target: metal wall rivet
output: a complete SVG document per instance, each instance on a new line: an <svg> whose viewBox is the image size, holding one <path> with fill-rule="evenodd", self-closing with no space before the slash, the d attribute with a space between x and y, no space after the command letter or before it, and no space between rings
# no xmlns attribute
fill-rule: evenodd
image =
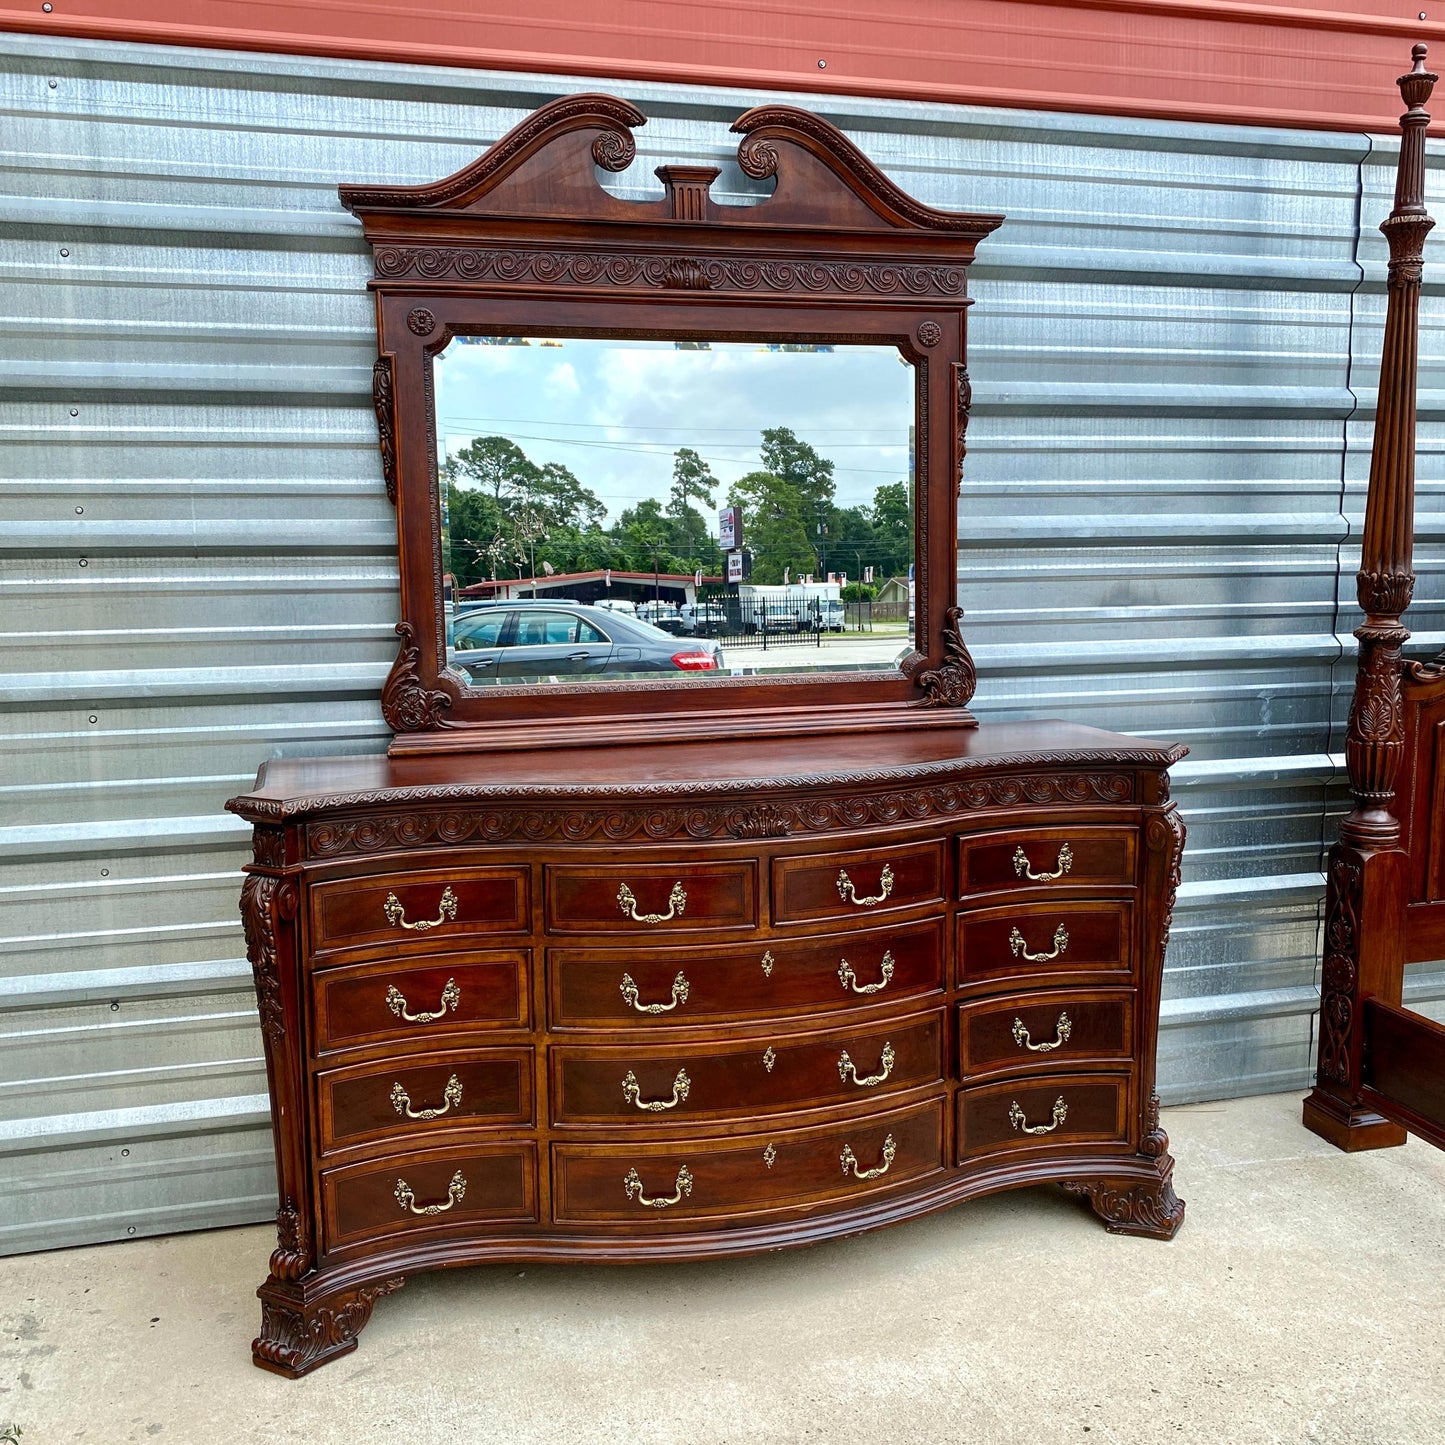
<svg viewBox="0 0 1445 1445"><path fill-rule="evenodd" d="M120 1009L120 1004L118 1000L112 1000L110 1003L110 1010L117 1013Z"/></svg>
<svg viewBox="0 0 1445 1445"><path fill-rule="evenodd" d="M127 1235L133 1235L137 1232L135 1226L129 1226L127 1229Z"/></svg>
<svg viewBox="0 0 1445 1445"><path fill-rule="evenodd" d="M74 509L77 515L83 515L84 511L83 506L78 506Z"/></svg>
<svg viewBox="0 0 1445 1445"><path fill-rule="evenodd" d="M107 867L100 870L100 876L104 877L108 877L110 871ZM116 1003L111 1006L116 1009L120 1006ZM91 721L94 721L93 717Z"/></svg>
<svg viewBox="0 0 1445 1445"><path fill-rule="evenodd" d="M48 81L49 86L52 90L58 88L58 80L53 78Z"/></svg>
<svg viewBox="0 0 1445 1445"><path fill-rule="evenodd" d="M88 567L88 558L81 558L78 562L79 567L84 568Z"/></svg>
<svg viewBox="0 0 1445 1445"><path fill-rule="evenodd" d="M59 253L62 258L68 258L70 254L68 247L61 247Z"/></svg>
<svg viewBox="0 0 1445 1445"><path fill-rule="evenodd" d="M98 716L93 714L89 716L89 723L94 724L98 722Z"/></svg>
<svg viewBox="0 0 1445 1445"><path fill-rule="evenodd" d="M820 70L828 68L826 60L821 58L817 61L817 65Z"/></svg>
<svg viewBox="0 0 1445 1445"><path fill-rule="evenodd" d="M51 13L53 9L53 5L46 0L46 3L42 4L42 11L45 13Z"/></svg>
<svg viewBox="0 0 1445 1445"><path fill-rule="evenodd" d="M129 1157L130 1151L128 1148L123 1148L121 1151L121 1157Z"/></svg>
<svg viewBox="0 0 1445 1445"><path fill-rule="evenodd" d="M78 408L74 407L69 409L69 415L73 418L78 417L79 413Z"/></svg>

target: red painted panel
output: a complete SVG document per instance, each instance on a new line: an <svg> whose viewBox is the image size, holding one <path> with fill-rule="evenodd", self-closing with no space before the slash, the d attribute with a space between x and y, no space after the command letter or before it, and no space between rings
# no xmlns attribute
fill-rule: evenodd
<svg viewBox="0 0 1445 1445"><path fill-rule="evenodd" d="M735 86L765 92L806 90L878 97L1332 129L1394 130L1399 104L1393 83L1416 40L1439 41L1439 59L1445 62L1445 24L1418 20L1418 0L1324 0L1314 5L1216 0L905 0L843 5L837 0L705 0L682 7L674 0L529 0L525 8L492 0L433 0L429 3L363 3L359 0L288 0L239 6L226 0L57 0L47 16L37 0L0 4L0 30L481 68Z"/></svg>

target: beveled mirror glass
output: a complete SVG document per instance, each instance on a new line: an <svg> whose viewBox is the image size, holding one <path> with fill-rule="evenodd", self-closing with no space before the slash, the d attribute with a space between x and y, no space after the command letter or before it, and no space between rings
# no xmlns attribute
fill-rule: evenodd
<svg viewBox="0 0 1445 1445"><path fill-rule="evenodd" d="M916 372L896 347L830 343L460 335L433 357L441 586L446 605L448 666L477 687L591 681L661 681L684 673L720 680L770 674L893 671L914 648L910 588L915 559L913 457Z"/></svg>

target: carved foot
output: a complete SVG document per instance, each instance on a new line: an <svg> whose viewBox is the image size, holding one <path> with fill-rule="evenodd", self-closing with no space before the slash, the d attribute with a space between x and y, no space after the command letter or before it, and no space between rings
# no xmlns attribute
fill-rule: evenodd
<svg viewBox="0 0 1445 1445"><path fill-rule="evenodd" d="M1063 1182L1062 1187L1069 1192L1087 1197L1092 1208L1111 1233L1134 1235L1164 1240L1172 1239L1184 1221L1185 1204L1176 1197L1172 1184L1172 1160L1166 1156L1163 1162L1165 1166L1156 1178L1111 1177Z"/></svg>
<svg viewBox="0 0 1445 1445"><path fill-rule="evenodd" d="M1303 1101L1303 1125L1344 1152L1355 1152L1404 1145L1407 1135L1403 1128L1372 1111L1352 1107L1345 1101L1317 1087Z"/></svg>
<svg viewBox="0 0 1445 1445"><path fill-rule="evenodd" d="M253 1342L253 1361L257 1366L296 1379L327 1362L355 1350L359 1333L369 1319L376 1300L402 1287L405 1278L398 1276L373 1284L359 1286L307 1301L301 1287L270 1279L257 1290L262 1303L261 1335Z"/></svg>

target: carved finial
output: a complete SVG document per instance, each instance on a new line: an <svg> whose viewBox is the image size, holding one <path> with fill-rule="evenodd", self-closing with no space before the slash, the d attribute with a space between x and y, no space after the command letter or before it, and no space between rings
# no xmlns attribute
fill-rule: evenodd
<svg viewBox="0 0 1445 1445"><path fill-rule="evenodd" d="M1426 70L1425 61L1429 48L1422 43L1417 43L1412 50L1413 67L1410 72L1399 77L1397 82L1404 100L1409 109L1409 119L1418 123L1418 119L1438 80L1438 75Z"/></svg>

